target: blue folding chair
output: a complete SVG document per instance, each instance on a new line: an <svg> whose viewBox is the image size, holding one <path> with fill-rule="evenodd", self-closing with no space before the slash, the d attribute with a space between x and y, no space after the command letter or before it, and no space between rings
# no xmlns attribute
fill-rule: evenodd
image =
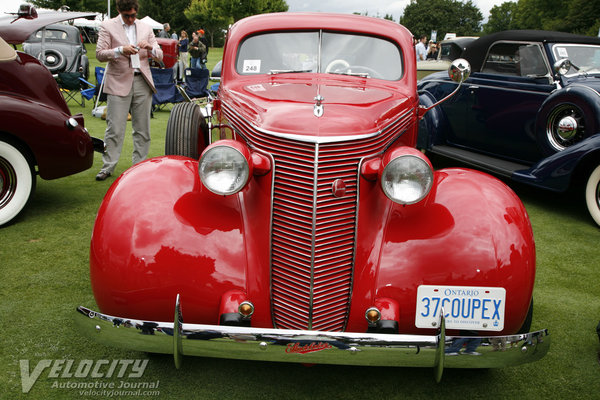
<svg viewBox="0 0 600 400"><path fill-rule="evenodd" d="M95 69L96 86L95 89L94 94L96 105L100 102L106 102L107 98L106 93L104 93L102 84L104 77L105 71L105 67L96 66Z"/></svg>
<svg viewBox="0 0 600 400"><path fill-rule="evenodd" d="M94 85L83 78L80 72L63 72L57 74L55 78L66 102L73 100L79 105L83 107L85 106L85 99L89 100L93 97L95 89ZM78 100L78 95L81 95L81 100Z"/></svg>
<svg viewBox="0 0 600 400"><path fill-rule="evenodd" d="M185 70L185 83L182 88L190 99L208 97L210 94L208 87L210 73L208 69L189 68Z"/></svg>
<svg viewBox="0 0 600 400"><path fill-rule="evenodd" d="M159 110L163 108L168 104L180 102L184 100L183 98L177 89L174 77L174 72L172 68L166 68L162 69L156 68L151 68L152 78L157 92L153 94L152 101L152 107L153 111Z"/></svg>

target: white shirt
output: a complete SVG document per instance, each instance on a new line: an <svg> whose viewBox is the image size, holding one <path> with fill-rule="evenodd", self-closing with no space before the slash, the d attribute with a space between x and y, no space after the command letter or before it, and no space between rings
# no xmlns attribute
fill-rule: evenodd
<svg viewBox="0 0 600 400"><path fill-rule="evenodd" d="M424 60L426 60L427 54L427 50L423 42L419 41L415 48L417 57L417 61Z"/></svg>

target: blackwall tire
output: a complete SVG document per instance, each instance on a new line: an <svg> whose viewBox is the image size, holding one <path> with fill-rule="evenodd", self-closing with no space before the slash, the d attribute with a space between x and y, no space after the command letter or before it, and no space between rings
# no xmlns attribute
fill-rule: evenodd
<svg viewBox="0 0 600 400"><path fill-rule="evenodd" d="M179 155L189 157L194 159L198 159L202 150L208 144L208 126L203 116L199 105L188 102L183 103L177 103L173 108L170 114L166 130L165 151L165 155Z"/></svg>
<svg viewBox="0 0 600 400"><path fill-rule="evenodd" d="M561 96L551 101L543 107L539 114L537 128L537 141L543 154L549 156L567 148L596 133L599 127L594 116L595 112L586 101L576 96ZM558 128L560 121L568 117L576 122L577 130L569 135L561 134Z"/></svg>
<svg viewBox="0 0 600 400"><path fill-rule="evenodd" d="M13 219L21 212L33 194L35 186L35 175L32 167L23 153L18 148L7 142L0 140L0 226L10 222Z"/></svg>
<svg viewBox="0 0 600 400"><path fill-rule="evenodd" d="M598 225L600 225L600 164L592 172L589 176L586 184L585 195L586 204L589 212L591 216Z"/></svg>

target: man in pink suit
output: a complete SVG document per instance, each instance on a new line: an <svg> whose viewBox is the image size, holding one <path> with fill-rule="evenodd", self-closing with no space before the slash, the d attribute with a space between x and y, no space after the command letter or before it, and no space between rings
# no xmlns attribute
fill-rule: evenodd
<svg viewBox="0 0 600 400"><path fill-rule="evenodd" d="M107 127L105 133L106 150L103 156L103 166L95 179L101 181L111 175L119 159L124 139L127 120L130 111L132 119L132 136L134 148L131 162L135 164L147 158L150 145L150 122L152 95L156 90L154 86L149 64L150 57L160 61L163 57L163 53L158 44L150 26L136 20L139 5L137 0L116 0L116 7L120 15L103 23L97 40L96 57L101 62L108 62L104 82L104 91L107 95Z"/></svg>

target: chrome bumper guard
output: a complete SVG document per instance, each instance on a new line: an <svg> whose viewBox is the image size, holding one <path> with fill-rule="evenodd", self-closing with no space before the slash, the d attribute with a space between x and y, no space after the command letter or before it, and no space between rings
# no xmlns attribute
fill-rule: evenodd
<svg viewBox="0 0 600 400"><path fill-rule="evenodd" d="M144 352L174 354L176 368L180 367L183 355L251 360L346 365L433 367L436 381L440 382L444 368L490 368L512 366L536 361L544 357L550 347L550 338L547 330L507 336L481 337L471 337L445 336L445 323L442 318L438 336L417 335L290 330L182 323L179 301L176 302L174 322L143 321L101 314L82 306L78 307L78 317L76 321L83 333L105 344Z"/></svg>

